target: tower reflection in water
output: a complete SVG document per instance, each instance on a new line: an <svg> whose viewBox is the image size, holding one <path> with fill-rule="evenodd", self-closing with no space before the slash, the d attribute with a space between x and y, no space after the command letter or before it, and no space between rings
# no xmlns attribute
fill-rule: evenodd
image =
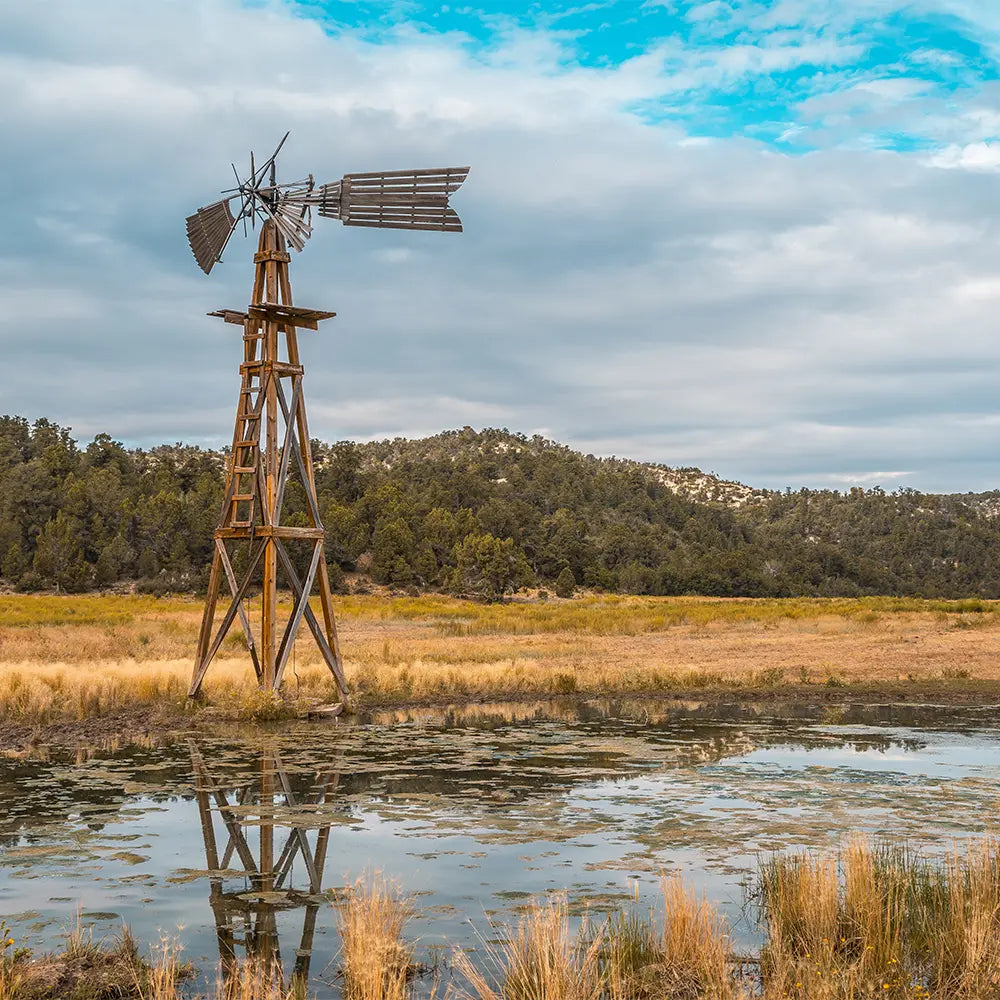
<svg viewBox="0 0 1000 1000"><path fill-rule="evenodd" d="M321 892L333 816L322 807L330 801L341 777L338 768L315 772L308 788L297 793L276 749L263 749L257 775L221 778L212 771L193 742L190 751L210 885L210 903L215 921L223 979L231 977L242 956L271 975L285 976L278 933L278 912L303 909L302 926L290 980L303 985L308 979L319 908L331 905ZM295 773L300 788L302 775Z"/></svg>

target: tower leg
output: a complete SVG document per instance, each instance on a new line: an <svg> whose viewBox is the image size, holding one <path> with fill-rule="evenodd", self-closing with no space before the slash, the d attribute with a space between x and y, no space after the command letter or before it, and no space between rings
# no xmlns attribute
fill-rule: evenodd
<svg viewBox="0 0 1000 1000"><path fill-rule="evenodd" d="M206 602L203 614L191 684L187 695L192 698L198 696L204 674L205 660L208 654L222 574L222 561L218 551L214 548Z"/></svg>
<svg viewBox="0 0 1000 1000"><path fill-rule="evenodd" d="M264 554L263 564L262 635L261 665L262 671L261 686L264 691L273 690L275 685L276 653L277 644L276 629L277 594L277 567L276 546L272 540L268 540Z"/></svg>

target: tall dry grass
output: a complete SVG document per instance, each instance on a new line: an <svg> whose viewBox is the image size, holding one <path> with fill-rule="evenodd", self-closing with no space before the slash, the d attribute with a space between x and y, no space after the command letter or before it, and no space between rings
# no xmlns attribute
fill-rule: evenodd
<svg viewBox="0 0 1000 1000"><path fill-rule="evenodd" d="M735 993L728 961L729 940L724 919L706 899L699 899L677 878L663 880L664 908L662 940L662 963L667 994L682 1000L687 997L711 1000L729 1000Z"/></svg>
<svg viewBox="0 0 1000 1000"><path fill-rule="evenodd" d="M876 995L888 997L932 996L941 1000L977 1000L1000 996L1000 851L994 840L975 841L940 864L929 861L899 847L855 839L837 860L800 854L772 860L764 868L761 881L761 910L767 937L762 953L762 973L766 996L802 995L827 1000L853 1000Z"/></svg>
<svg viewBox="0 0 1000 1000"><path fill-rule="evenodd" d="M947 631L950 645L961 650L952 661L928 653L936 676L964 682L972 677L1000 677L986 650L970 661L966 636L940 624L994 625L1000 605L983 601L953 602L879 598L852 600L733 600L682 598L584 597L574 600L484 605L436 595L400 599L373 595L336 598L348 680L360 704L386 705L569 695L628 695L710 690L763 690L809 682L841 682L841 675L871 678L868 668L839 666L827 635L866 636L882 661L902 628ZM175 714L184 703L200 619L200 602L190 599L103 595L63 596L8 595L0 598L0 717L37 722L88 717L136 707L161 706ZM254 679L238 628L224 642L203 689L210 704L238 717L254 714ZM334 697L334 687L308 634L302 634L285 679L288 697L323 701ZM781 628L781 644L762 642L759 654L745 645ZM859 650L854 645L843 652L844 662L855 664ZM248 612L255 621L260 602L251 601Z"/></svg>
<svg viewBox="0 0 1000 1000"><path fill-rule="evenodd" d="M305 985L294 978L289 982L285 980L279 963L256 958L250 958L236 963L226 976L221 976L217 982L214 1000L303 1000L306 995ZM179 992L171 996L166 994L161 1000L181 1000L183 995Z"/></svg>
<svg viewBox="0 0 1000 1000"><path fill-rule="evenodd" d="M413 949L403 942L403 928L411 912L411 904L395 885L386 880L384 876L376 874L360 881L345 891L335 903L341 938L341 964L344 983L344 993L347 1000L404 1000L409 994L409 983L413 970Z"/></svg>
<svg viewBox="0 0 1000 1000"><path fill-rule="evenodd" d="M728 962L728 938L724 920L708 902L697 897L676 878L663 881L663 919L624 912L612 915L598 926L584 918L576 930L572 930L568 902L564 895L531 904L516 925L495 930L500 940L484 945L485 960L476 961L464 952L456 953L454 964L466 982L464 995L475 1000L635 1000L665 996L675 1000L735 1000L741 996Z"/></svg>
<svg viewBox="0 0 1000 1000"><path fill-rule="evenodd" d="M485 946L485 967L473 962L463 951L455 954L455 967L467 982L466 996L482 1000L598 1000L604 993L606 976L601 966L601 954L604 942L603 933L590 935L585 925L575 932L571 932L568 903L564 895L534 903L516 925L502 930L502 940Z"/></svg>

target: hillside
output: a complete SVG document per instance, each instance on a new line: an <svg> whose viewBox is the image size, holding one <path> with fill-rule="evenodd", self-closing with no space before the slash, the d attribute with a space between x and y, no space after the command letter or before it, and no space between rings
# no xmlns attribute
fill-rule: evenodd
<svg viewBox="0 0 1000 1000"><path fill-rule="evenodd" d="M908 490L762 491L690 469L587 456L539 437L468 428L414 441L400 439L363 444L313 442L320 504L328 534L328 555L336 566L394 587L438 588L492 596L528 583L566 591L573 586L632 593L761 596L889 594L954 597L1000 597L1000 494L930 495ZM67 430L44 420L0 417L0 576L8 588L77 590L131 584L153 591L196 589L204 584L222 489L225 454L182 445L130 451L103 434L81 449ZM304 519L303 497L292 483L285 509Z"/></svg>

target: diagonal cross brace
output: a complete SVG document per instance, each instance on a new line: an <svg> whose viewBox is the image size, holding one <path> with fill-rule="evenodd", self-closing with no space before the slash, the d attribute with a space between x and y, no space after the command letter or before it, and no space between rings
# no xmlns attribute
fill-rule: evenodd
<svg viewBox="0 0 1000 1000"><path fill-rule="evenodd" d="M279 646L275 670L275 689L280 687L289 655L291 651L304 613L306 609L320 559L323 555L323 540L319 538L314 545L313 555L308 569L305 581L300 587L295 588L297 597L295 606L287 624Z"/></svg>
<svg viewBox="0 0 1000 1000"><path fill-rule="evenodd" d="M336 681L342 697L346 698L347 688L339 657L331 648L308 602L307 594L303 613L313 635ZM288 580L297 598L302 595L303 589L296 570L280 539L274 538L278 556Z"/></svg>
<svg viewBox="0 0 1000 1000"><path fill-rule="evenodd" d="M309 441L299 442L300 447L294 449L296 460L315 527L321 527L322 523L311 479L307 471L302 452L302 447L309 447ZM297 417L297 404L293 394L293 405L290 409L284 394L280 379L276 379L278 400L287 426L294 426L294 422ZM301 379L296 379L296 391L301 390Z"/></svg>
<svg viewBox="0 0 1000 1000"><path fill-rule="evenodd" d="M245 577L242 583L234 594L230 606L225 615L212 643L195 673L189 692L189 696L194 696L198 691L210 664L227 633L238 611L242 607L241 603L249 588L268 543L268 539L263 539L258 545L256 552L251 556L250 563Z"/></svg>
<svg viewBox="0 0 1000 1000"><path fill-rule="evenodd" d="M262 677L262 671L249 618L243 606L241 600L238 612L252 662L259 683ZM236 578L226 549L224 540L216 538L216 544L232 594L235 599L238 588Z"/></svg>

